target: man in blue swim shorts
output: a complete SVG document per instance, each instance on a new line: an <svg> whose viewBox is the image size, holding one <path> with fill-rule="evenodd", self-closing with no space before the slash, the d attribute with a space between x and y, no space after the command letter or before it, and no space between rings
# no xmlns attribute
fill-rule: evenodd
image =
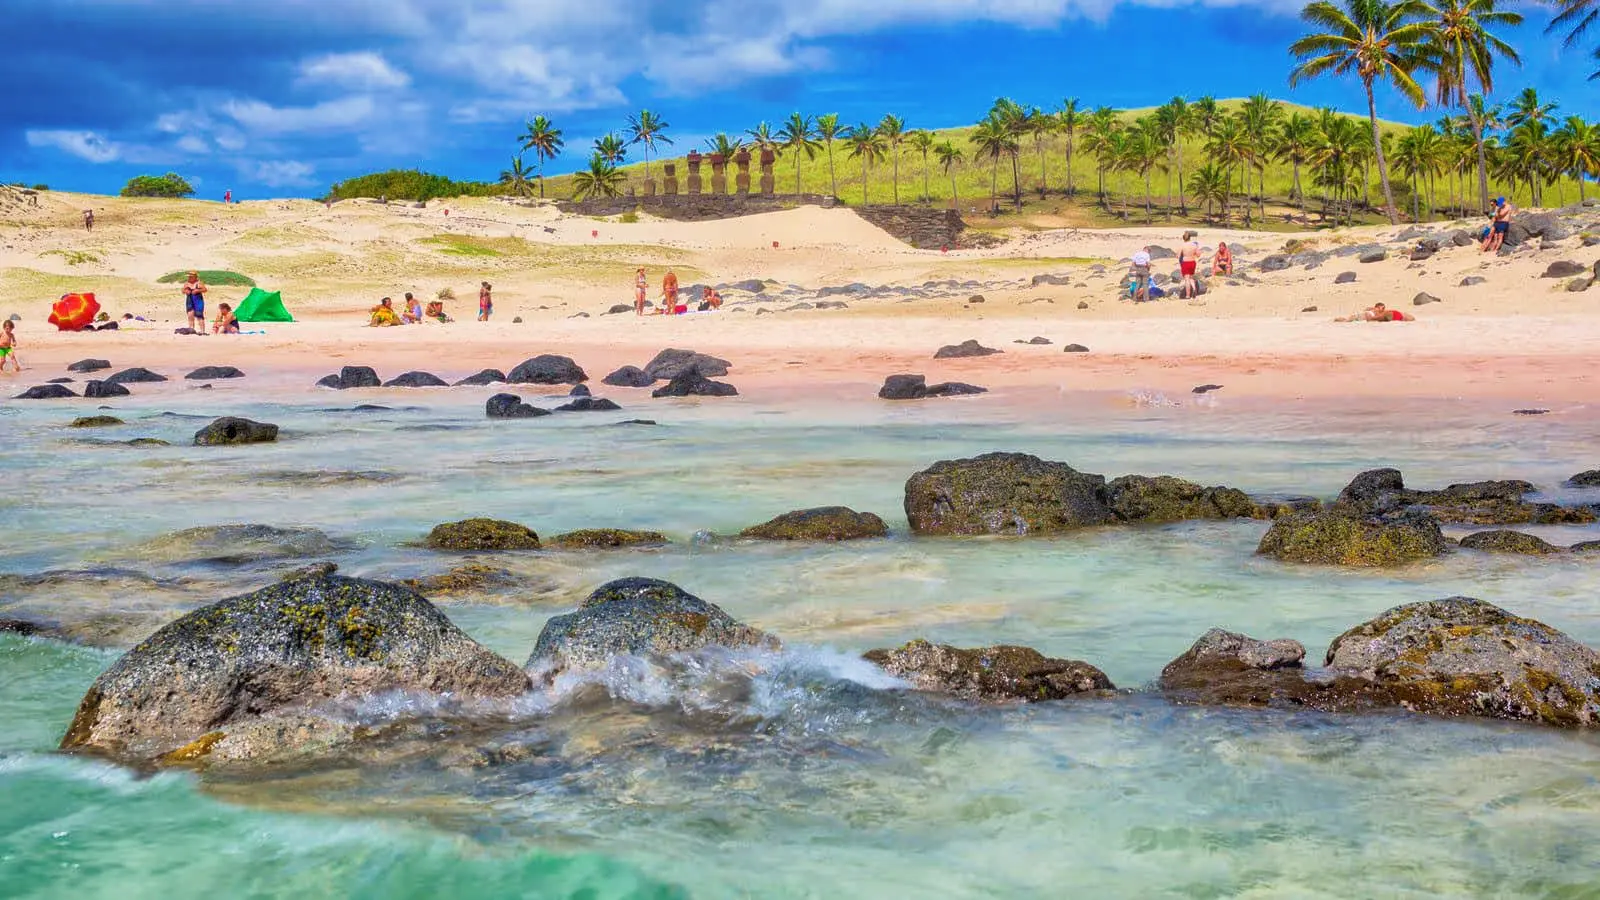
<svg viewBox="0 0 1600 900"><path fill-rule="evenodd" d="M1502 245L1508 232L1513 214L1513 208L1505 197L1498 197L1494 202L1494 210L1490 232L1482 248L1484 252L1498 252Z"/></svg>

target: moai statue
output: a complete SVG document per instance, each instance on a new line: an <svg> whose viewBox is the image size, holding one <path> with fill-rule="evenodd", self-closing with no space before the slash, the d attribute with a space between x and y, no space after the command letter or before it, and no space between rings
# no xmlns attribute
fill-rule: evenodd
<svg viewBox="0 0 1600 900"><path fill-rule="evenodd" d="M773 196L775 188L774 165L776 158L775 152L770 149L762 149L760 157L760 191L763 196L769 197Z"/></svg>
<svg viewBox="0 0 1600 900"><path fill-rule="evenodd" d="M750 159L750 152L742 147L735 155L733 160L737 168L736 179L736 193L740 195L748 195L750 191L750 175L749 171Z"/></svg>
<svg viewBox="0 0 1600 900"><path fill-rule="evenodd" d="M711 185L711 193L719 196L727 194L726 169L727 160L721 153L713 153L710 158L712 168Z"/></svg>
<svg viewBox="0 0 1600 900"><path fill-rule="evenodd" d="M691 195L699 195L702 191L702 182L700 171L702 158L698 151L691 150L687 157L688 172L687 181L687 192Z"/></svg>
<svg viewBox="0 0 1600 900"><path fill-rule="evenodd" d="M664 163L664 193L668 196L675 196L678 192L678 184L676 174L676 164L672 162Z"/></svg>

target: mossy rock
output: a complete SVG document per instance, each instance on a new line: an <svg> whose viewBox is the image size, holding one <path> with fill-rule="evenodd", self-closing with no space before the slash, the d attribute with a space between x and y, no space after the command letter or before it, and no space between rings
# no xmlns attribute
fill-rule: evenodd
<svg viewBox="0 0 1600 900"><path fill-rule="evenodd" d="M1053 535L1113 522L1115 518L1106 500L1106 485L1103 476L1078 472L1069 465L1019 453L991 453L972 458L941 461L914 475L906 482L904 506L913 533L928 535Z"/></svg>
<svg viewBox="0 0 1600 900"><path fill-rule="evenodd" d="M1032 648L1008 645L963 649L916 639L897 649L878 649L867 652L863 657L921 690L947 694L973 701L1040 701L1060 699L1077 694L1114 689L1114 685L1102 670L1082 661L1046 657Z"/></svg>
<svg viewBox="0 0 1600 900"><path fill-rule="evenodd" d="M785 541L837 541L885 537L888 533L887 525L880 517L872 513L862 513L843 506L831 506L792 511L781 515L765 523L741 531L740 537L751 539Z"/></svg>
<svg viewBox="0 0 1600 900"><path fill-rule="evenodd" d="M1257 553L1289 562L1369 567L1395 566L1448 553L1449 545L1440 530L1437 520L1423 514L1409 514L1388 519L1376 519L1332 511L1299 514L1276 520L1258 546Z"/></svg>
<svg viewBox="0 0 1600 900"><path fill-rule="evenodd" d="M539 538L533 530L517 523L487 518L473 518L457 522L441 524L433 528L424 542L424 546L435 550L472 551L536 550L542 547Z"/></svg>
<svg viewBox="0 0 1600 900"><path fill-rule="evenodd" d="M1115 479L1106 487L1110 508L1119 520L1131 523L1154 524L1176 522L1193 519L1209 519L1213 520L1255 517L1258 505L1242 491L1226 487L1207 487L1173 476L1128 475Z"/></svg>
<svg viewBox="0 0 1600 900"><path fill-rule="evenodd" d="M102 415L79 417L70 422L69 428L92 428L119 426L127 424L122 420L114 416Z"/></svg>
<svg viewBox="0 0 1600 900"><path fill-rule="evenodd" d="M445 573L404 580L400 583L426 596L445 596L457 594L478 592L491 588L510 586L517 580L511 572L503 568L476 563L470 563L450 569Z"/></svg>
<svg viewBox="0 0 1600 900"><path fill-rule="evenodd" d="M1462 548L1494 553L1503 553L1529 555L1548 555L1562 552L1561 548L1557 547L1538 537L1520 532L1509 530L1493 530L1470 534L1459 540Z"/></svg>
<svg viewBox="0 0 1600 900"><path fill-rule="evenodd" d="M559 535L549 541L549 547L571 550L600 550L663 546L669 543L668 539L659 532L604 528L594 529L581 529Z"/></svg>

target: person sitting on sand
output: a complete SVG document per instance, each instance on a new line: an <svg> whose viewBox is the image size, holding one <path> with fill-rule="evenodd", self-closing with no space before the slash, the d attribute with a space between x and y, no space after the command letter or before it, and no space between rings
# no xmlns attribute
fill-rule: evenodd
<svg viewBox="0 0 1600 900"><path fill-rule="evenodd" d="M240 325L233 312L230 303L220 303L218 309L218 313L213 328L215 334L240 334Z"/></svg>
<svg viewBox="0 0 1600 900"><path fill-rule="evenodd" d="M8 318L0 328L0 372L4 372L5 364L9 360L17 373L23 371L16 353L17 342L15 335L15 322Z"/></svg>
<svg viewBox="0 0 1600 900"><path fill-rule="evenodd" d="M478 317L478 321L483 322L488 322L493 311L492 292L492 285L485 280L481 285L479 299L479 305L480 309Z"/></svg>
<svg viewBox="0 0 1600 900"><path fill-rule="evenodd" d="M423 317L423 310L420 301L415 298L410 291L404 294L405 308L402 314L402 320L407 324L421 324Z"/></svg>
<svg viewBox="0 0 1600 900"><path fill-rule="evenodd" d="M668 270L662 279L662 288L665 301L665 314L671 315L677 312L677 301L679 289L678 279L674 271Z"/></svg>
<svg viewBox="0 0 1600 900"><path fill-rule="evenodd" d="M1220 242L1214 254L1212 275L1232 275L1234 266L1233 256L1231 251L1224 242Z"/></svg>
<svg viewBox="0 0 1600 900"><path fill-rule="evenodd" d="M721 308L723 301L719 293L714 288L708 287L704 290L700 310L716 310Z"/></svg>
<svg viewBox="0 0 1600 900"><path fill-rule="evenodd" d="M1384 303L1379 302L1357 314L1346 317L1335 318L1335 322L1406 322L1415 321L1415 317L1400 311L1388 309Z"/></svg>
<svg viewBox="0 0 1600 900"><path fill-rule="evenodd" d="M1498 252L1502 246L1508 232L1513 215L1513 208L1505 197L1499 197L1494 202L1494 210L1492 218L1491 230L1482 247L1483 252Z"/></svg>
<svg viewBox="0 0 1600 900"><path fill-rule="evenodd" d="M391 298L385 296L378 305L372 308L369 327L378 327L397 326L402 324L401 318L393 308Z"/></svg>
<svg viewBox="0 0 1600 900"><path fill-rule="evenodd" d="M635 303L636 315L643 316L647 301L648 280L645 268L641 266L637 269L635 283Z"/></svg>
<svg viewBox="0 0 1600 900"><path fill-rule="evenodd" d="M1133 302L1143 302L1150 299L1151 271L1151 257L1147 248L1142 248L1134 253L1130 261L1131 265L1129 276L1131 280L1130 290Z"/></svg>
<svg viewBox="0 0 1600 900"><path fill-rule="evenodd" d="M1196 275L1200 253L1200 246L1197 240L1197 233L1191 230L1186 230L1182 237L1183 244L1178 255L1182 283L1180 295L1181 299L1193 299L1198 296L1198 286L1196 280Z"/></svg>
<svg viewBox="0 0 1600 900"><path fill-rule="evenodd" d="M440 300L435 300L428 303L424 314L426 318L436 320L441 323L448 323L453 320L444 312L444 302Z"/></svg>

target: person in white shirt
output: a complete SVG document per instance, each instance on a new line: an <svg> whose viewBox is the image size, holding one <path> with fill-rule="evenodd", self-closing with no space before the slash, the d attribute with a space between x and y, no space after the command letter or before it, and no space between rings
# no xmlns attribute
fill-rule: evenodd
<svg viewBox="0 0 1600 900"><path fill-rule="evenodd" d="M1141 248L1132 255L1130 275L1132 280L1133 296L1134 303L1150 300L1149 291L1151 280L1151 258L1147 248Z"/></svg>

